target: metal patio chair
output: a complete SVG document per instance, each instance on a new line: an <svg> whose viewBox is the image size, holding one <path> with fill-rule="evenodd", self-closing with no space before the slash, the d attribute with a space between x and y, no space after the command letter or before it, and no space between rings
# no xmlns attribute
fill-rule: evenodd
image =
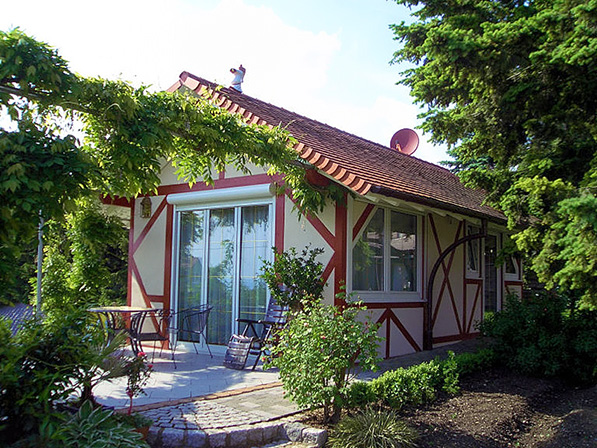
<svg viewBox="0 0 597 448"><path fill-rule="evenodd" d="M142 342L153 342L153 346L152 361L155 357L156 343L160 343L160 356L162 352L164 344L168 339L168 330L170 326L171 311L168 309L157 309L157 310L138 312L132 314L130 320L130 327L128 331L132 349L135 355L143 351ZM145 330L148 315L150 319L148 323L151 327L150 331ZM157 328L154 324L154 317L157 322Z"/></svg>
<svg viewBox="0 0 597 448"><path fill-rule="evenodd" d="M176 368L175 354L178 343L181 337L193 343L194 348L196 353L199 353L196 346L196 342L201 342L202 337L212 359L213 355L209 346L205 333L209 315L214 306L204 304L199 306L180 310L171 320L170 333L171 337L172 359Z"/></svg>
<svg viewBox="0 0 597 448"><path fill-rule="evenodd" d="M244 369L249 355L255 356L255 360L252 367L254 371L263 354L267 353L272 342L272 337L276 330L280 329L286 324L288 308L277 304L275 300L271 299L263 319L258 320L238 318L237 322L245 325L241 335L233 334L230 339L224 361L224 365L229 368L240 370Z"/></svg>

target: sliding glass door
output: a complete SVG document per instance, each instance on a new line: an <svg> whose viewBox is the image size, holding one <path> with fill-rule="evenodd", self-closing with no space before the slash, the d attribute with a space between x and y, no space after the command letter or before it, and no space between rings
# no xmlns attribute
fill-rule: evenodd
<svg viewBox="0 0 597 448"><path fill-rule="evenodd" d="M232 333L238 331L236 318L262 317L267 305L267 290L264 282L259 276L263 260L269 260L272 246L271 225L271 208L269 204L186 211L179 212L178 304L178 309L183 309L202 304L208 304L213 306L209 319L207 331L207 338L210 344L226 345Z"/></svg>

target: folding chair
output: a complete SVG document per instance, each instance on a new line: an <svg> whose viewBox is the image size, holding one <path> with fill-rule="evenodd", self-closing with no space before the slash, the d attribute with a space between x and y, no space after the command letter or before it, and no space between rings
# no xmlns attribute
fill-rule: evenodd
<svg viewBox="0 0 597 448"><path fill-rule="evenodd" d="M251 370L255 369L262 355L268 351L268 347L271 343L272 336L275 330L282 328L286 324L287 318L288 307L278 305L272 298L269 303L264 318L260 320L246 319L237 319L238 322L246 325L240 335L233 334L230 339L224 361L224 365L227 367L240 370L244 369L247 360L249 355L253 355L256 357Z"/></svg>

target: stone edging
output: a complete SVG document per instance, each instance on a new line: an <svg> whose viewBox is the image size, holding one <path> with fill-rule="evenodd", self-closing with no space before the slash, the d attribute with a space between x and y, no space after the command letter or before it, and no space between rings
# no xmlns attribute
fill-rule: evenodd
<svg viewBox="0 0 597 448"><path fill-rule="evenodd" d="M273 442L287 440L293 442L300 442L313 447L323 447L327 438L327 430L314 428L290 420L285 421L261 423L252 425L238 426L208 430L184 430L168 428L151 427L146 440L152 448L178 448L183 446L187 448L237 448L258 447Z"/></svg>

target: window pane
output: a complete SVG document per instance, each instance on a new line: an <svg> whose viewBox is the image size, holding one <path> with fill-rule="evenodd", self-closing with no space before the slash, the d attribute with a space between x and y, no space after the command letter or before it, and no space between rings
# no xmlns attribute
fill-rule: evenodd
<svg viewBox="0 0 597 448"><path fill-rule="evenodd" d="M208 297L207 302L214 307L210 314L207 334L209 343L226 345L231 334L234 267L235 254L234 245L235 232L234 227L234 208L210 210L209 227L208 263Z"/></svg>
<svg viewBox="0 0 597 448"><path fill-rule="evenodd" d="M479 272L480 246L481 239L475 239L467 243L467 270L474 272ZM479 233L478 229L471 226L467 226L467 234L471 235Z"/></svg>
<svg viewBox="0 0 597 448"><path fill-rule="evenodd" d="M241 218L242 222L240 280L239 317L242 318L258 320L262 318L265 312L267 303L267 291L265 281L259 277L261 273L262 260L268 260L271 253L269 211L269 206L252 206L242 208Z"/></svg>
<svg viewBox="0 0 597 448"><path fill-rule="evenodd" d="M507 256L505 260L505 270L507 274L517 274L517 270L515 265L515 261L513 257L511 256Z"/></svg>
<svg viewBox="0 0 597 448"><path fill-rule="evenodd" d="M384 214L382 209L378 209L363 232L361 237L357 242L353 250L353 289L357 290L384 291L383 263L384 257Z"/></svg>
<svg viewBox="0 0 597 448"><path fill-rule="evenodd" d="M178 307L181 309L199 305L201 303L202 281L202 277L204 262L204 212L181 212L180 217L179 282L178 289L179 293L178 300Z"/></svg>
<svg viewBox="0 0 597 448"><path fill-rule="evenodd" d="M417 274L416 271L417 262L416 257L416 233L417 221L415 216L392 211L391 214L391 239L390 243L391 249L390 255L391 263L391 291L415 291Z"/></svg>

